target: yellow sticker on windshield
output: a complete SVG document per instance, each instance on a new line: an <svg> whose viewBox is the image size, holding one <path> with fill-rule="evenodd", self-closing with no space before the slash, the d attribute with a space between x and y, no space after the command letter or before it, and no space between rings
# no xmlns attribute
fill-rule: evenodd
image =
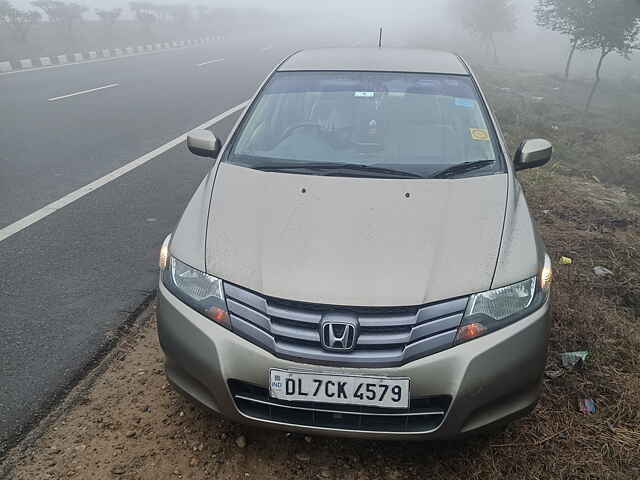
<svg viewBox="0 0 640 480"><path fill-rule="evenodd" d="M471 127L470 132L472 139L480 141L489 141L490 137L488 131L485 129L472 128Z"/></svg>

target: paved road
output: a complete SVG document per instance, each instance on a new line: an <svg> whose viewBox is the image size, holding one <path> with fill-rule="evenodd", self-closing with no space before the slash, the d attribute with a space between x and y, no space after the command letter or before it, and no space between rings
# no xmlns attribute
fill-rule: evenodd
<svg viewBox="0 0 640 480"><path fill-rule="evenodd" d="M254 90L256 82L284 52L280 50L261 52L259 39L238 41L231 39L183 49L41 71L27 72L0 77L0 157L2 161L0 216L0 228L28 214L46 204L149 151L219 113L237 104ZM54 101L48 99L111 84L119 84L111 88ZM218 62L200 66L204 61L222 60Z"/></svg>
<svg viewBox="0 0 640 480"><path fill-rule="evenodd" d="M212 163L188 153L183 143L61 209L0 242L0 455L34 424L88 368L109 337L155 288L157 252L164 236L171 230L195 188ZM301 34L295 42L290 31L284 36L256 34L183 49L102 62L0 76L0 230L156 148L249 98L259 83L279 59L301 46L319 44ZM213 128L224 139L238 115L228 116ZM107 86L99 90L70 96L66 95Z"/></svg>

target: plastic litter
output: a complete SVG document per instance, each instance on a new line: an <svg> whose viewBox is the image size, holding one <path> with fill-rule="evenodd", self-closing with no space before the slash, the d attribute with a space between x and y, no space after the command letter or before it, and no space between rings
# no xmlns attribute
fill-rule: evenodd
<svg viewBox="0 0 640 480"><path fill-rule="evenodd" d="M575 352L567 352L560 354L562 366L566 368L577 367L582 367L584 364L590 352L584 351L577 351Z"/></svg>
<svg viewBox="0 0 640 480"><path fill-rule="evenodd" d="M561 256L559 260L559 263L563 265L571 265L573 262L572 258L563 256Z"/></svg>
<svg viewBox="0 0 640 480"><path fill-rule="evenodd" d="M578 403L579 411L584 414L591 414L595 413L597 409L596 406L595 401L591 399L580 399Z"/></svg>
<svg viewBox="0 0 640 480"><path fill-rule="evenodd" d="M545 371L545 376L550 379L554 379L558 378L564 374L564 371L562 370L548 370L550 371Z"/></svg>
<svg viewBox="0 0 640 480"><path fill-rule="evenodd" d="M595 266L593 269L594 274L599 277L612 276L613 276L613 272L605 267L601 266Z"/></svg>

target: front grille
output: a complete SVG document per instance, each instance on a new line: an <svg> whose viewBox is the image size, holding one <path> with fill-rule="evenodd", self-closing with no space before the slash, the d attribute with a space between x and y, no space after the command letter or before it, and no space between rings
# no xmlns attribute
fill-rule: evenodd
<svg viewBox="0 0 640 480"><path fill-rule="evenodd" d="M351 366L382 367L397 366L451 347L469 297L459 298L417 307L400 308L394 307L343 307L287 301L267 297L225 282L224 287L233 331L244 338L281 358L316 364ZM360 326L360 333L355 348L349 352L329 352L322 349L320 335L320 323L324 314L345 311L355 315Z"/></svg>
<svg viewBox="0 0 640 480"><path fill-rule="evenodd" d="M252 418L292 425L360 431L385 432L404 432L408 433L427 432L437 429L442 422L450 403L450 396L438 396L411 400L409 409L398 409L306 402L288 402L271 398L266 389L233 379L229 381L229 386L237 407L242 414Z"/></svg>

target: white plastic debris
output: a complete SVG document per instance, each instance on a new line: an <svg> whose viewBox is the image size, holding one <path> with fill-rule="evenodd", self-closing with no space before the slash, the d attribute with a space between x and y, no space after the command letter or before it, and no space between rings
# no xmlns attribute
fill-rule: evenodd
<svg viewBox="0 0 640 480"><path fill-rule="evenodd" d="M613 276L613 272L607 268L602 266L595 266L593 269L594 274L599 277Z"/></svg>
<svg viewBox="0 0 640 480"><path fill-rule="evenodd" d="M589 351L578 351L574 352L566 352L560 354L561 361L564 368L578 367L582 367L586 360L589 355Z"/></svg>

